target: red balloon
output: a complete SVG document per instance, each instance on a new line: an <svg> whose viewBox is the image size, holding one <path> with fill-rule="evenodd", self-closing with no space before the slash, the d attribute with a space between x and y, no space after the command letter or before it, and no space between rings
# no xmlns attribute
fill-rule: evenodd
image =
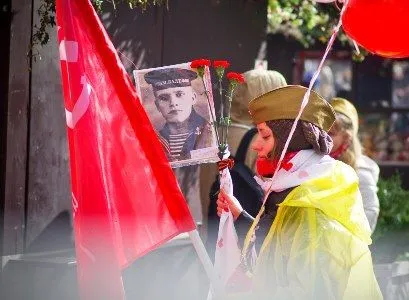
<svg viewBox="0 0 409 300"><path fill-rule="evenodd" d="M349 2L342 19L344 32L363 47L374 54L389 58L400 58L409 57L409 0L349 0Z"/></svg>

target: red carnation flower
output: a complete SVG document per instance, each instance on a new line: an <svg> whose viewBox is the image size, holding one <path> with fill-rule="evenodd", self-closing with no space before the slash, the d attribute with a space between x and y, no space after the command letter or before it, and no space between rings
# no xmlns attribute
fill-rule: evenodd
<svg viewBox="0 0 409 300"><path fill-rule="evenodd" d="M214 68L221 68L225 69L229 67L230 65L230 63L228 61L224 60L216 60L212 62L214 63L213 64Z"/></svg>
<svg viewBox="0 0 409 300"><path fill-rule="evenodd" d="M244 83L245 81L244 76L242 74L234 72L230 72L226 74L227 78L231 81L235 81L239 83Z"/></svg>
<svg viewBox="0 0 409 300"><path fill-rule="evenodd" d="M210 60L206 59L195 59L197 60L193 60L190 65L191 68L204 68L206 66L210 66Z"/></svg>

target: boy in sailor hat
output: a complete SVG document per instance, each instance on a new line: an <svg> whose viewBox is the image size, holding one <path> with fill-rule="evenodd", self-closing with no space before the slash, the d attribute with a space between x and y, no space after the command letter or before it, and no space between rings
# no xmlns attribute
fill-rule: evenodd
<svg viewBox="0 0 409 300"><path fill-rule="evenodd" d="M197 100L197 96L191 85L191 81L197 78L196 72L187 69L177 68L167 68L150 71L144 75L145 81L152 86L155 98L155 103L157 108L164 118L166 122L165 126L159 131L159 136L168 157L170 161L184 160L191 158L190 151L208 147L210 147L212 139L211 134L211 128L209 122L195 111L194 106Z"/></svg>

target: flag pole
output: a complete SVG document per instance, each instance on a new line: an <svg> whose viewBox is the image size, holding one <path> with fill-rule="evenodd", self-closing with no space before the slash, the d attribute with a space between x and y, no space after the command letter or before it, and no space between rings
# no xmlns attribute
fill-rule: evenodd
<svg viewBox="0 0 409 300"><path fill-rule="evenodd" d="M197 229L196 229L189 232L188 233L191 240L198 256L202 264L209 279L213 295L218 295L221 290L219 281L216 280L213 263L212 263L210 258L206 250L202 240L199 235Z"/></svg>

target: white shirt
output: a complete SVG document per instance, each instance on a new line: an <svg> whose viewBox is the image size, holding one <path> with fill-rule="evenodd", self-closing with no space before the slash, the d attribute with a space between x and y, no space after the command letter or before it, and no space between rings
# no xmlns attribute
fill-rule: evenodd
<svg viewBox="0 0 409 300"><path fill-rule="evenodd" d="M379 200L377 194L378 189L377 184L379 177L379 168L375 161L364 155L361 155L357 161L357 170L356 170L359 180L359 188L362 198L365 213L369 222L372 232L375 230L380 208Z"/></svg>

